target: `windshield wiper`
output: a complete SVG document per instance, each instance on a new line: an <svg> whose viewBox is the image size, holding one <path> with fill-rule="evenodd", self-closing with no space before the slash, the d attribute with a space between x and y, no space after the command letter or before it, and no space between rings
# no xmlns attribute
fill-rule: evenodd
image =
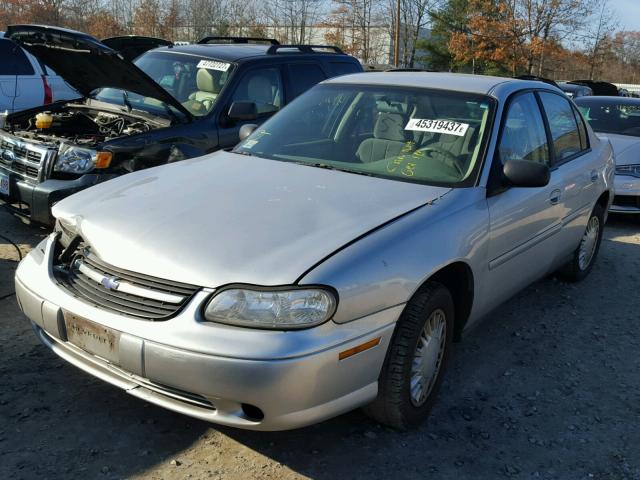
<svg viewBox="0 0 640 480"><path fill-rule="evenodd" d="M309 163L300 162L301 164L329 170L334 170L349 173L367 176L376 176L371 173L359 171L348 169L337 167L333 165L322 163L309 164Z"/></svg>

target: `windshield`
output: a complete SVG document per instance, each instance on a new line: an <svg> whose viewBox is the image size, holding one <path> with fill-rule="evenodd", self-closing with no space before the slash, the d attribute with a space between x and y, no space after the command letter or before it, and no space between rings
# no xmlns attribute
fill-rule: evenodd
<svg viewBox="0 0 640 480"><path fill-rule="evenodd" d="M483 152L482 145L489 128L493 101L483 96L423 89L386 86L357 86L333 84L315 87L277 114L238 146L236 152L277 160L294 162L324 168L331 168L378 177L436 185L467 186L475 181L473 177Z"/></svg>
<svg viewBox="0 0 640 480"><path fill-rule="evenodd" d="M232 72L232 64L225 62L184 54L168 52L150 52L137 58L133 63L175 98L191 113L196 116L202 116L208 114L213 109L218 95ZM128 104L133 108L152 112L158 114L166 113L168 106L162 102L156 99L129 92L124 97L122 89L106 88L98 91L94 98L124 106ZM175 113L177 109L171 108Z"/></svg>
<svg viewBox="0 0 640 480"><path fill-rule="evenodd" d="M579 98L576 102L582 114L596 132L609 133L633 136L640 136L640 101L636 102L604 100L598 100L580 101Z"/></svg>

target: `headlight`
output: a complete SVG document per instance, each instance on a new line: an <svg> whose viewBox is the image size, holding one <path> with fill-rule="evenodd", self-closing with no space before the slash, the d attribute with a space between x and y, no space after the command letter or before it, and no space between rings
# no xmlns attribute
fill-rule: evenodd
<svg viewBox="0 0 640 480"><path fill-rule="evenodd" d="M624 165L616 166L615 173L621 175L634 176L640 178L640 164L636 165Z"/></svg>
<svg viewBox="0 0 640 480"><path fill-rule="evenodd" d="M64 143L60 145L57 159L54 168L56 171L80 174L89 172L94 168L96 163L97 151L90 149L68 145Z"/></svg>
<svg viewBox="0 0 640 480"><path fill-rule="evenodd" d="M228 288L214 295L205 307L204 316L209 321L240 326L270 329L293 329L306 328L318 325L328 320L335 311L337 303L335 295L330 291L323 288L262 289L258 288L239 288Z"/></svg>

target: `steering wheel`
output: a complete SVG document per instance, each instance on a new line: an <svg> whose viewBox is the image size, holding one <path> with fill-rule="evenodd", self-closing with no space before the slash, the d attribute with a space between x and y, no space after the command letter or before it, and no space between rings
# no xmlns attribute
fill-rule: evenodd
<svg viewBox="0 0 640 480"><path fill-rule="evenodd" d="M449 168L453 168L460 176L461 179L465 173L462 168L458 162L458 159L455 155L448 151L440 148L434 147L425 147L417 150L426 154L439 154L440 156L446 158L439 158L438 160ZM434 159L438 157L432 155L428 155Z"/></svg>

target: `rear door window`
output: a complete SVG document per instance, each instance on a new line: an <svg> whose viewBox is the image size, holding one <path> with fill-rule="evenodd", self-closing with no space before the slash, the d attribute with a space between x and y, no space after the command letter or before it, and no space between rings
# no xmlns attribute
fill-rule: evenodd
<svg viewBox="0 0 640 480"><path fill-rule="evenodd" d="M553 143L553 147L555 152L555 163L561 163L580 153L583 149L581 137L572 108L567 99L555 94L546 92L540 92L539 94L547 117Z"/></svg>
<svg viewBox="0 0 640 480"><path fill-rule="evenodd" d="M293 99L318 83L326 79L327 76L319 65L315 63L301 63L297 64L290 64L289 66L290 78L292 86Z"/></svg>
<svg viewBox="0 0 640 480"><path fill-rule="evenodd" d="M7 39L0 39L0 58L3 58L0 62L0 75L32 75L35 73L32 66L21 47Z"/></svg>
<svg viewBox="0 0 640 480"><path fill-rule="evenodd" d="M589 147L588 137L586 131L586 127L582 116L578 109L572 106L575 118L578 126L578 130L580 138L581 148L583 150L588 149Z"/></svg>

